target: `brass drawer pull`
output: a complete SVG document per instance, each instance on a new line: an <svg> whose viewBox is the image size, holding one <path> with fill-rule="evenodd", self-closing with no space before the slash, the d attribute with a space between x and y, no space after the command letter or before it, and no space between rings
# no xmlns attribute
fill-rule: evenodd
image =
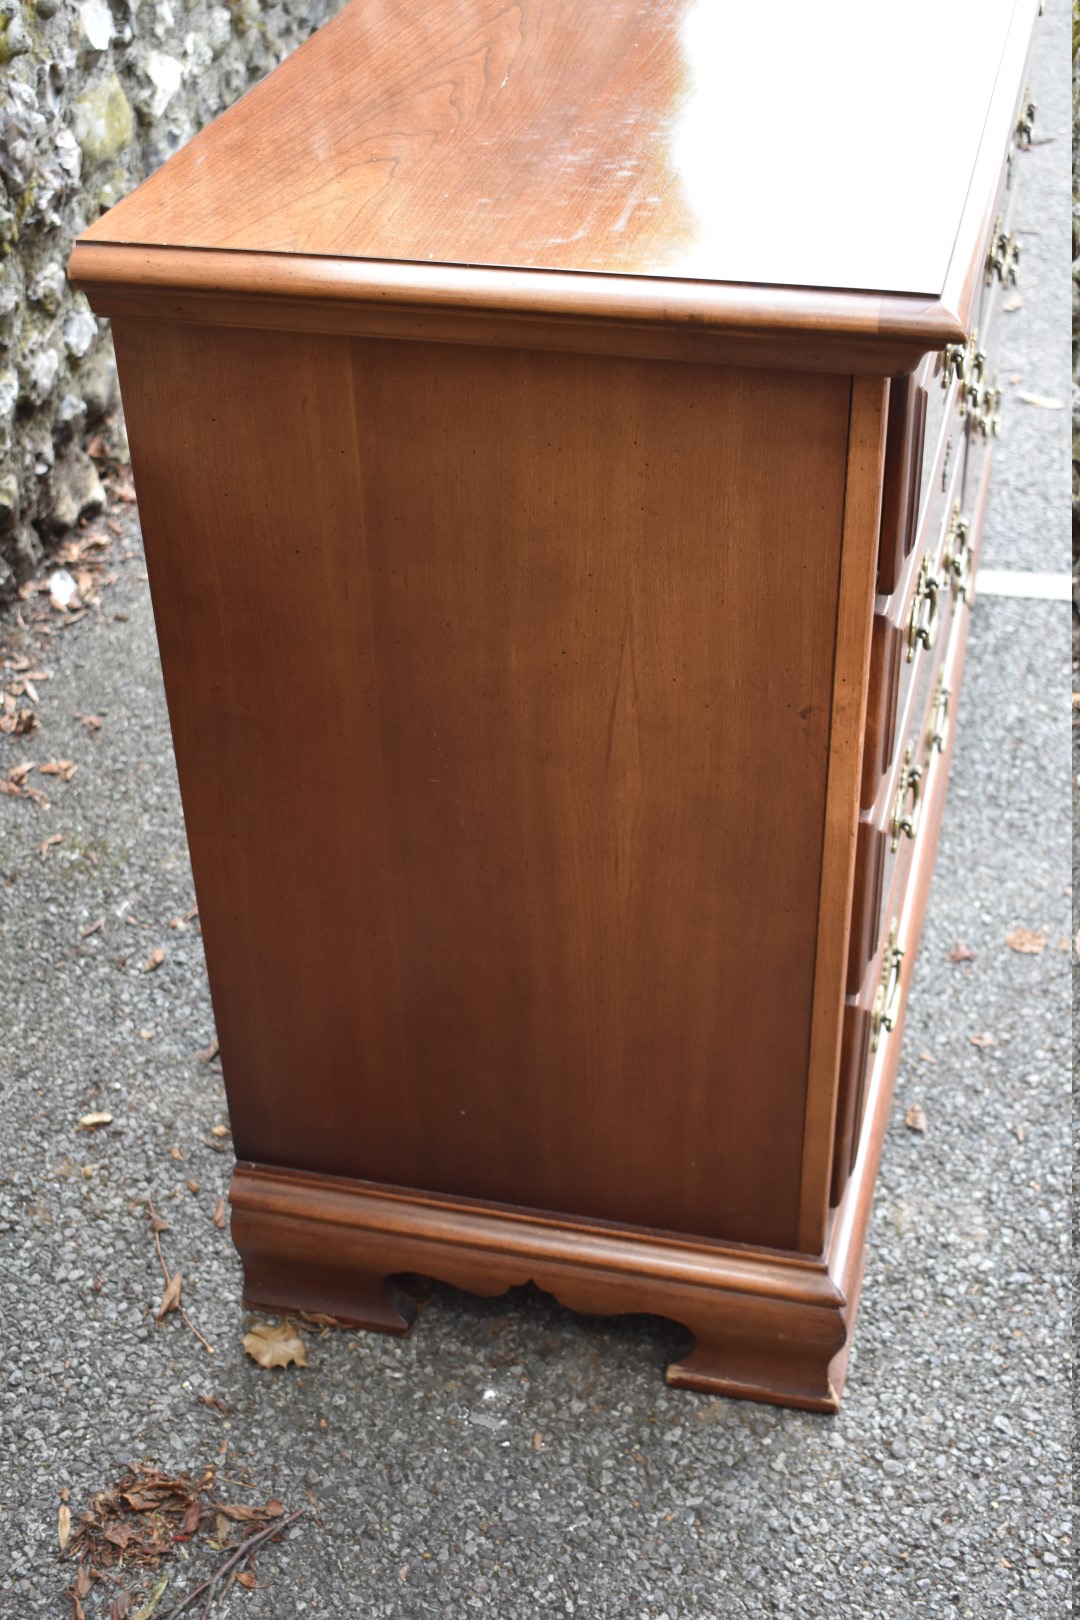
<svg viewBox="0 0 1080 1620"><path fill-rule="evenodd" d="M1016 136L1019 146L1023 148L1030 148L1037 106L1030 98L1030 88L1025 88L1020 116L1016 129Z"/></svg>
<svg viewBox="0 0 1080 1620"><path fill-rule="evenodd" d="M914 744L909 742L901 772L890 827L892 852L897 851L902 835L914 840L917 836L921 820L925 766L914 763Z"/></svg>
<svg viewBox="0 0 1080 1620"><path fill-rule="evenodd" d="M1001 227L1003 223L999 214L995 221L986 270L986 284L990 285L996 275L1003 285L1014 285L1017 281L1020 256L1020 245L1013 233L1005 233Z"/></svg>
<svg viewBox="0 0 1080 1620"><path fill-rule="evenodd" d="M948 740L950 719L949 708L951 689L944 682L944 671L940 671L938 678L927 736L927 767L934 752L943 753Z"/></svg>
<svg viewBox="0 0 1080 1620"><path fill-rule="evenodd" d="M876 1052L882 1035L893 1032L899 1016L902 988L902 964L905 950L896 943L897 923L894 919L884 954L881 978L874 1000L871 1016L871 1052Z"/></svg>
<svg viewBox="0 0 1080 1620"><path fill-rule="evenodd" d="M940 580L931 573L929 553L925 553L921 563L909 621L907 661L912 662L920 645L930 651L936 643L940 620L939 606Z"/></svg>
<svg viewBox="0 0 1080 1620"><path fill-rule="evenodd" d="M946 390L954 378L965 386L961 394L960 415L965 413L965 402L969 394L974 398L978 391L978 385L982 379L987 356L979 346L977 328L971 333L965 345L953 344L947 345L943 351L942 386Z"/></svg>
<svg viewBox="0 0 1080 1620"><path fill-rule="evenodd" d="M973 565L973 556L970 531L970 520L962 515L959 500L953 504L942 562L943 570L950 583L954 598L966 600L971 588Z"/></svg>
<svg viewBox="0 0 1080 1620"><path fill-rule="evenodd" d="M995 381L980 389L971 407L972 430L982 438L997 437L1000 431L1000 410L1003 396Z"/></svg>

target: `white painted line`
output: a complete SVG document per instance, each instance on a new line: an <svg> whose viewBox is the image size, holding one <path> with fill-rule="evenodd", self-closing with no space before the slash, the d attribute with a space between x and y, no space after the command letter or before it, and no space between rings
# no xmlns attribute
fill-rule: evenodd
<svg viewBox="0 0 1080 1620"><path fill-rule="evenodd" d="M1072 578L1069 573L1029 572L983 569L977 573L975 595L1068 602L1072 595Z"/></svg>

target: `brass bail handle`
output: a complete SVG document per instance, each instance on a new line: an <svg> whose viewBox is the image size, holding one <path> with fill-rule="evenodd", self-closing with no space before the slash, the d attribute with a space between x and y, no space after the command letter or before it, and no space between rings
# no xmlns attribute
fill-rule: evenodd
<svg viewBox="0 0 1080 1620"><path fill-rule="evenodd" d="M924 766L914 762L914 744L909 742L900 776L891 822L891 848L893 852L897 851L902 835L914 840L918 833L922 814L924 779Z"/></svg>
<svg viewBox="0 0 1080 1620"><path fill-rule="evenodd" d="M908 662L912 662L920 645L930 651L936 643L940 621L940 582L930 571L929 553L922 560L908 627Z"/></svg>
<svg viewBox="0 0 1080 1620"><path fill-rule="evenodd" d="M944 680L944 672L938 678L927 738L927 753L928 763L934 752L943 753L948 740L950 719L949 709L951 690Z"/></svg>
<svg viewBox="0 0 1080 1620"><path fill-rule="evenodd" d="M1020 117L1015 131L1020 148L1028 148L1031 144L1033 129L1037 108L1036 104L1030 98L1030 88L1025 88Z"/></svg>
<svg viewBox="0 0 1080 1620"><path fill-rule="evenodd" d="M877 989L871 1015L871 1052L877 1052L882 1033L889 1034L895 1029L900 1010L902 986L902 964L905 950L896 943L897 924L894 920L885 952L881 980Z"/></svg>
<svg viewBox="0 0 1080 1620"><path fill-rule="evenodd" d="M960 502L956 501L953 506L943 558L944 571L950 582L954 598L967 599L971 586L973 566L973 555L971 543L970 520L961 514Z"/></svg>

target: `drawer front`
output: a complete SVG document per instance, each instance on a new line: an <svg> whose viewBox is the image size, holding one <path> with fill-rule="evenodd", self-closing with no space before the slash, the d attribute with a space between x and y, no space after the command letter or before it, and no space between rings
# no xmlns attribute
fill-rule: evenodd
<svg viewBox="0 0 1080 1620"><path fill-rule="evenodd" d="M946 352L938 351L927 356L916 375L926 394L926 419L924 431L924 451L917 508L917 531L924 531L930 507L935 498L940 503L947 494L957 455L961 452L964 439L964 421L961 413L962 387L952 362L946 364Z"/></svg>
<svg viewBox="0 0 1080 1620"><path fill-rule="evenodd" d="M936 662L936 649L943 640L952 598L944 577L953 514L961 487L964 439L960 436L961 452L954 460L945 496L935 494L920 532L918 544L905 569L901 590L888 598L879 598L872 629L860 802L865 811L877 801L882 781L895 763L897 738L908 703L929 663Z"/></svg>
<svg viewBox="0 0 1080 1620"><path fill-rule="evenodd" d="M882 904L894 887L897 868L906 869L914 853L922 822L923 807L935 783L940 753L946 745L954 700L945 676L947 649L943 644L934 665L926 665L905 720L906 745L897 754L893 770L883 782L875 804L859 818L846 988L849 995L856 994L869 964L880 945Z"/></svg>
<svg viewBox="0 0 1080 1620"><path fill-rule="evenodd" d="M983 275L977 301L976 322L980 328L985 327L994 304L1000 301L1003 289L1015 284L1019 276L1021 251L1016 232L1016 202L1019 186L1018 137L1014 134L1002 172L994 208L992 228L986 246ZM1021 121L1021 108L1031 104L1026 91L1016 108L1017 126Z"/></svg>
<svg viewBox="0 0 1080 1620"><path fill-rule="evenodd" d="M894 379L890 390L877 583L878 595L890 595L897 589L905 562L914 546L919 511L928 399L927 390L918 373Z"/></svg>

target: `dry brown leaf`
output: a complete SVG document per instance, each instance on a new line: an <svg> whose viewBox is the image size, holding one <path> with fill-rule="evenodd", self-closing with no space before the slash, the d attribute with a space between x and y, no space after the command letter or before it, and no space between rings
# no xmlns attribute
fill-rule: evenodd
<svg viewBox="0 0 1080 1620"><path fill-rule="evenodd" d="M539 1452L542 1448L542 1435L538 1432L534 1432L532 1442L533 1450Z"/></svg>
<svg viewBox="0 0 1080 1620"><path fill-rule="evenodd" d="M46 859L50 848L57 844L62 842L62 834L57 833L47 837L38 847L40 858Z"/></svg>
<svg viewBox="0 0 1080 1620"><path fill-rule="evenodd" d="M226 1225L226 1207L224 1197L219 1197L216 1203L213 1218L214 1225L219 1229L224 1229Z"/></svg>
<svg viewBox="0 0 1080 1620"><path fill-rule="evenodd" d="M905 1116L905 1123L908 1128L921 1134L925 1134L927 1129L926 1117L922 1108L918 1103L914 1103L908 1109Z"/></svg>
<svg viewBox="0 0 1080 1620"><path fill-rule="evenodd" d="M188 1179L186 1185L188 1189L193 1195L198 1193L200 1190L200 1183L192 1179Z"/></svg>
<svg viewBox="0 0 1080 1620"><path fill-rule="evenodd" d="M27 777L36 767L33 763L25 762L11 768L7 774L7 780L13 787L22 787Z"/></svg>
<svg viewBox="0 0 1080 1620"><path fill-rule="evenodd" d="M94 734L101 729L103 722L101 718L92 714L86 714L75 712L74 715L87 730L90 734Z"/></svg>
<svg viewBox="0 0 1080 1620"><path fill-rule="evenodd" d="M1028 405L1038 408L1049 410L1059 410L1064 409L1064 401L1053 397L1040 394L1018 391L1017 398Z"/></svg>
<svg viewBox="0 0 1080 1620"><path fill-rule="evenodd" d="M232 1522L247 1523L282 1516L284 1510L280 1502L272 1501L261 1507L238 1504L216 1504L216 1511Z"/></svg>
<svg viewBox="0 0 1080 1620"><path fill-rule="evenodd" d="M1013 951L1023 954L1039 954L1044 950L1047 943L1047 936L1046 932L1023 927L1016 927L1007 934L1005 942Z"/></svg>
<svg viewBox="0 0 1080 1620"><path fill-rule="evenodd" d="M254 1590L256 1587L256 1576L250 1571L243 1571L236 1575L236 1582L247 1590Z"/></svg>
<svg viewBox="0 0 1080 1620"><path fill-rule="evenodd" d="M289 1321L274 1326L266 1322L256 1322L251 1330L244 1337L242 1342L244 1350L263 1368L285 1367L291 1364L307 1366L306 1346Z"/></svg>
<svg viewBox="0 0 1080 1620"><path fill-rule="evenodd" d="M66 1549L71 1533L71 1509L66 1503L61 1503L58 1512L58 1538L59 1548L62 1553Z"/></svg>
<svg viewBox="0 0 1080 1620"><path fill-rule="evenodd" d="M69 759L59 760L54 759L40 766L38 771L42 775L52 775L63 781L70 781L77 768L73 761Z"/></svg>
<svg viewBox="0 0 1080 1620"><path fill-rule="evenodd" d="M134 1600L131 1594L126 1591L120 1591L112 1607L110 1614L110 1620L127 1620Z"/></svg>
<svg viewBox="0 0 1080 1620"><path fill-rule="evenodd" d="M162 964L165 960L165 951L160 947L155 947L150 953L147 959L141 966L140 972L147 973L156 971Z"/></svg>
<svg viewBox="0 0 1080 1620"><path fill-rule="evenodd" d="M111 1124L114 1117L108 1112L90 1112L80 1117L78 1122L80 1129L91 1130Z"/></svg>
<svg viewBox="0 0 1080 1620"><path fill-rule="evenodd" d="M180 1300L182 1284L182 1275L178 1271L168 1281L161 1303L155 1319L160 1323L166 1315L178 1309Z"/></svg>
<svg viewBox="0 0 1080 1620"><path fill-rule="evenodd" d="M946 960L951 963L961 963L975 960L978 954L960 941L946 953Z"/></svg>
<svg viewBox="0 0 1080 1620"><path fill-rule="evenodd" d="M182 1149L178 1146L173 1146L169 1151L169 1156L175 1161L182 1162L184 1157Z"/></svg>
<svg viewBox="0 0 1080 1620"><path fill-rule="evenodd" d="M202 1513L202 1504L196 1499L191 1502L186 1512L183 1522L182 1533L186 1535L191 1535L198 1529Z"/></svg>
<svg viewBox="0 0 1080 1620"><path fill-rule="evenodd" d="M103 929L105 921L104 915L81 931L80 937L84 939Z"/></svg>
<svg viewBox="0 0 1080 1620"><path fill-rule="evenodd" d="M970 1043L981 1049L986 1049L995 1046L997 1043L995 1039L991 1034L984 1033L971 1035L969 1038Z"/></svg>
<svg viewBox="0 0 1080 1620"><path fill-rule="evenodd" d="M91 1586L91 1577L85 1562L80 1562L76 1580L76 1595L81 1599L89 1594Z"/></svg>

